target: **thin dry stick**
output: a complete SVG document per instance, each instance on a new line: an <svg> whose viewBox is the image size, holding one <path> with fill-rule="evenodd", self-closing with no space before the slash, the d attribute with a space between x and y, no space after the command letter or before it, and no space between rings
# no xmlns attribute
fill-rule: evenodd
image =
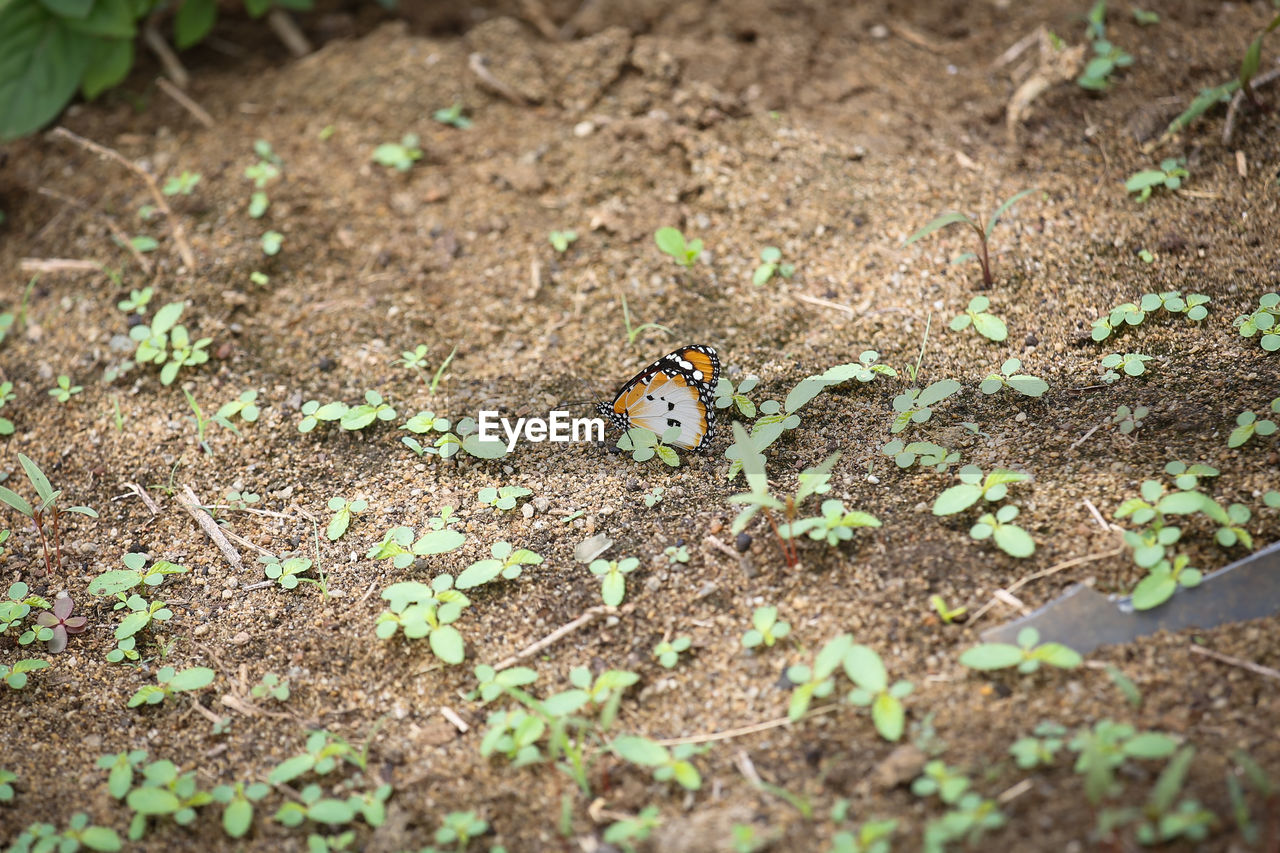
<svg viewBox="0 0 1280 853"><path fill-rule="evenodd" d="M467 733L470 727L454 710L447 706L442 705L439 709L442 716L463 734Z"/></svg>
<svg viewBox="0 0 1280 853"><path fill-rule="evenodd" d="M526 98L506 83L494 76L487 66L485 57L477 52L469 54L468 67L483 84L499 95L519 106L527 106L528 102Z"/></svg>
<svg viewBox="0 0 1280 853"><path fill-rule="evenodd" d="M153 516L159 514L160 508L153 498L139 484L131 482L124 483L133 493L139 497Z"/></svg>
<svg viewBox="0 0 1280 853"><path fill-rule="evenodd" d="M293 19L285 10L278 8L273 8L267 18L268 24L277 37L296 58L301 58L311 53L313 49L311 44Z"/></svg>
<svg viewBox="0 0 1280 853"><path fill-rule="evenodd" d="M493 667L495 671L500 671L510 667L522 660L535 654L569 634L588 624L603 615L617 612L617 608L605 605L590 608L574 620L562 626L523 650L503 660Z"/></svg>
<svg viewBox="0 0 1280 853"><path fill-rule="evenodd" d="M188 485L183 485L181 494L177 496L178 501L193 518L206 534L211 538L235 570L243 570L241 557L212 518L202 507L195 494Z"/></svg>
<svg viewBox="0 0 1280 853"><path fill-rule="evenodd" d="M1125 551L1126 547L1122 546L1107 552L1087 555L1062 562L1049 568L1025 577L1004 589L1005 593L1011 594L1028 583L1081 564L1117 556ZM968 623L973 624L984 614L1000 600L994 597L973 614Z"/></svg>
<svg viewBox="0 0 1280 853"><path fill-rule="evenodd" d="M68 140L100 156L114 160L141 178L145 183L158 209L164 213L180 255L189 272L194 272L196 267L195 258L185 236L185 230L165 199L154 177L141 167L116 151L80 136L60 126L51 131L51 137Z"/></svg>
<svg viewBox="0 0 1280 853"><path fill-rule="evenodd" d="M1099 429L1106 423L1104 422L1095 425L1078 439L1070 445L1069 449L1073 450L1086 441Z"/></svg>
<svg viewBox="0 0 1280 853"><path fill-rule="evenodd" d="M1230 146L1233 137L1240 109L1246 98L1245 91L1241 90L1236 93L1229 106L1223 128L1222 141L1224 146ZM1251 88L1256 90L1270 84L1280 77L1280 68L1276 68L1256 77L1251 82Z"/></svg>
<svg viewBox="0 0 1280 853"><path fill-rule="evenodd" d="M1269 678L1280 680L1280 670L1273 669L1244 659L1228 655L1197 645L1193 645L1189 647L1191 652L1203 655L1227 664L1241 668Z"/></svg>
<svg viewBox="0 0 1280 853"><path fill-rule="evenodd" d="M230 539L263 555L273 559L278 559L276 554L229 530L226 530L220 527L219 529Z"/></svg>
<svg viewBox="0 0 1280 853"><path fill-rule="evenodd" d="M221 722L221 718L206 708L193 696L191 701L194 709L196 710L216 725Z"/></svg>
<svg viewBox="0 0 1280 853"><path fill-rule="evenodd" d="M843 312L852 316L856 315L854 309L848 306L828 300L816 297L809 296L805 294L796 293L791 295L798 301L816 306L835 310Z"/></svg>
<svg viewBox="0 0 1280 853"><path fill-rule="evenodd" d="M798 722L829 713L840 707L837 703L814 708L794 722L788 717L777 718L762 722L718 732L658 740L654 742L665 746L674 746L684 744L695 744L725 740L748 735Z"/></svg>
<svg viewBox="0 0 1280 853"><path fill-rule="evenodd" d="M155 25L155 14L148 20L143 29L144 41L161 62L166 72L179 87L186 88L190 81L190 76L176 54L164 39Z"/></svg>
<svg viewBox="0 0 1280 853"><path fill-rule="evenodd" d="M713 535L707 535L704 540L713 547L730 557L741 561L742 555L731 548L726 544Z"/></svg>
<svg viewBox="0 0 1280 853"><path fill-rule="evenodd" d="M20 263L20 270L25 273L55 274L61 272L100 272L104 265L98 261L74 259L44 258L21 258Z"/></svg>
<svg viewBox="0 0 1280 853"><path fill-rule="evenodd" d="M199 122L207 128L214 128L215 122L211 115L198 103L165 77L157 77L156 82L158 88L185 109Z"/></svg>

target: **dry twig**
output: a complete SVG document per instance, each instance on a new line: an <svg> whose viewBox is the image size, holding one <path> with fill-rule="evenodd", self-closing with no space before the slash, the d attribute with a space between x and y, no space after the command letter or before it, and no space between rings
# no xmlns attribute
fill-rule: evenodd
<svg viewBox="0 0 1280 853"><path fill-rule="evenodd" d="M476 51L469 55L468 62L468 67L483 84L499 95L519 106L528 106L526 98L508 84L500 80L489 70L485 57Z"/></svg>
<svg viewBox="0 0 1280 853"><path fill-rule="evenodd" d="M1280 680L1280 670L1273 669L1244 659L1228 655L1197 645L1191 645L1190 651L1197 654L1203 655L1227 664L1248 670L1262 676Z"/></svg>
<svg viewBox="0 0 1280 853"><path fill-rule="evenodd" d="M156 82L158 88L185 109L199 122L207 128L213 128L215 123L211 115L198 103L173 83L164 77L157 77Z"/></svg>
<svg viewBox="0 0 1280 853"><path fill-rule="evenodd" d="M195 494L188 485L183 485L181 494L177 497L178 501L193 518L205 533L211 538L235 570L243 570L241 557L209 514L204 510Z"/></svg>
<svg viewBox="0 0 1280 853"><path fill-rule="evenodd" d="M602 605L587 609L579 617L564 625L517 653L494 665L494 671L500 671L506 669L546 648L565 636L592 622L601 616L618 612L618 608Z"/></svg>

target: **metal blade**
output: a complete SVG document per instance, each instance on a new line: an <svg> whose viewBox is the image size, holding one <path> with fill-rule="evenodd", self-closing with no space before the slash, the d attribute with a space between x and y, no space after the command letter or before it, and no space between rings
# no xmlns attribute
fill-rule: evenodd
<svg viewBox="0 0 1280 853"><path fill-rule="evenodd" d="M1169 601L1153 609L1142 611L1134 610L1130 597L1109 597L1078 583L1059 597L1027 616L983 632L980 636L984 642L1014 643L1021 628L1034 627L1040 632L1040 642L1059 642L1084 655L1103 645L1125 642L1163 630L1175 631L1191 627L1206 629L1227 623L1265 617L1280 612L1280 541L1204 577L1196 588L1178 590Z"/></svg>

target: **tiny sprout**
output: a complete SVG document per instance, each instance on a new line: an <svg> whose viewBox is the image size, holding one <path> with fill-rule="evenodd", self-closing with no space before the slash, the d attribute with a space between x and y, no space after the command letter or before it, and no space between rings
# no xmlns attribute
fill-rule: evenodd
<svg viewBox="0 0 1280 853"><path fill-rule="evenodd" d="M633 461L644 462L657 455L669 467L678 467L680 463L679 456L670 444L679 438L682 427L674 426L664 431L663 435L659 437L649 430L638 427L632 428L622 435L616 445L619 449L631 452Z"/></svg>
<svg viewBox="0 0 1280 853"><path fill-rule="evenodd" d="M251 695L256 698L263 699L270 697L280 702L287 701L290 697L290 683L288 679L281 679L276 673L268 672L263 675L260 683L250 689Z"/></svg>
<svg viewBox="0 0 1280 853"><path fill-rule="evenodd" d="M445 815L440 826L435 833L435 841L439 844L455 845L456 849L465 852L471 840L484 834L489 828L488 822L478 817L473 810L462 812L451 812Z"/></svg>
<svg viewBox="0 0 1280 853"><path fill-rule="evenodd" d="M795 273L795 264L783 263L781 250L774 246L766 246L760 253L762 263L755 269L752 279L754 285L761 286L767 283L776 275L784 279L790 279Z"/></svg>
<svg viewBox="0 0 1280 853"><path fill-rule="evenodd" d="M963 313L954 317L949 324L949 328L954 331L961 331L971 326L983 336L994 342L1000 342L1006 340L1008 333L1007 326L1003 320L995 315L988 312L990 305L990 299L985 296L976 296L971 299Z"/></svg>
<svg viewBox="0 0 1280 853"><path fill-rule="evenodd" d="M463 130L469 129L473 123L469 118L463 115L463 103L456 102L450 106L435 110L432 116L435 121Z"/></svg>
<svg viewBox="0 0 1280 853"><path fill-rule="evenodd" d="M1163 187L1173 192L1181 187L1183 178L1189 177L1189 172L1185 169L1185 158L1165 158L1157 169L1139 171L1131 176L1125 183L1126 192L1137 194L1136 201L1145 202L1151 195L1154 188Z"/></svg>
<svg viewBox="0 0 1280 853"><path fill-rule="evenodd" d="M1024 559L1034 553L1035 543L1031 536L1023 528L1012 523L1019 513L1019 507L1010 504L1000 507L994 514L989 512L982 515L970 530L971 537L976 540L992 539L999 548L1011 556Z"/></svg>
<svg viewBox="0 0 1280 853"><path fill-rule="evenodd" d="M1189 566L1189 559L1186 555L1180 554L1176 556L1171 564L1168 559L1161 559L1151 568L1150 573L1139 582L1132 593L1132 604L1135 610L1145 610L1154 608L1167 601L1180 587L1193 588L1199 585L1204 574L1199 570Z"/></svg>
<svg viewBox="0 0 1280 853"><path fill-rule="evenodd" d="M664 227L657 230L654 235L655 242L660 250L673 258L678 265L688 268L692 267L696 262L703 249L703 241L699 239L688 241L680 230L673 227Z"/></svg>
<svg viewBox="0 0 1280 853"><path fill-rule="evenodd" d="M1229 435L1228 442L1228 448L1237 448L1248 442L1255 434L1259 436L1268 436L1274 434L1278 428L1276 422L1268 418L1259 419L1257 415L1250 411L1245 411L1236 417L1236 426ZM1280 397L1271 400L1270 411L1274 413L1280 413Z"/></svg>
<svg viewBox="0 0 1280 853"><path fill-rule="evenodd" d="M394 168L402 172L408 172L416 161L422 158L423 154L419 146L419 139L417 135L411 133L405 135L399 143L382 143L374 151L372 157L373 161L384 166Z"/></svg>
<svg viewBox="0 0 1280 853"><path fill-rule="evenodd" d="M146 287L140 290L132 289L128 298L117 303L118 309L130 313L141 313L150 301L153 295L153 287Z"/></svg>
<svg viewBox="0 0 1280 853"><path fill-rule="evenodd" d="M890 434L900 433L912 424L921 424L927 422L933 415L932 407L959 391L962 387L958 381L945 379L932 383L923 389L911 388L893 398L892 405L895 416L890 428Z"/></svg>
<svg viewBox="0 0 1280 853"><path fill-rule="evenodd" d="M899 468L909 468L917 462L926 467L933 467L937 472L942 472L960 460L959 451L951 451L933 442L921 441L906 443L897 438L882 446L880 451L886 456L891 457Z"/></svg>
<svg viewBox="0 0 1280 853"><path fill-rule="evenodd" d="M857 381L866 383L874 380L878 374L888 377L897 377L897 371L889 365L876 363L880 357L878 352L873 350L865 350L859 356L859 361L854 367L853 376Z"/></svg>
<svg viewBox="0 0 1280 853"><path fill-rule="evenodd" d="M1142 425L1143 421L1150 413L1150 409L1145 406L1138 406L1132 410L1126 405L1120 405L1109 423L1118 426L1120 434L1130 434Z"/></svg>
<svg viewBox="0 0 1280 853"><path fill-rule="evenodd" d="M49 667L49 662L41 659L23 659L17 661L11 666L4 664L0 664L0 679L12 689L17 690L23 689L28 681L27 673Z"/></svg>
<svg viewBox="0 0 1280 853"><path fill-rule="evenodd" d="M79 385L72 385L69 376L60 374L57 378L57 387L49 389L48 394L54 397L58 402L65 403L69 401L72 396L83 392L83 386Z"/></svg>
<svg viewBox="0 0 1280 853"><path fill-rule="evenodd" d="M344 535L350 523L352 515L362 513L368 506L368 501L361 499L350 501L340 496L335 496L329 500L327 506L335 513L327 526L326 535L330 541L336 541Z"/></svg>
<svg viewBox="0 0 1280 853"><path fill-rule="evenodd" d="M237 399L224 404L216 411L215 418L230 419L238 415L246 422L256 422L261 412L256 402L258 392L254 390L248 390L241 393Z"/></svg>
<svg viewBox="0 0 1280 853"><path fill-rule="evenodd" d="M283 241L283 236L280 232L273 230L269 230L263 234L260 241L262 250L267 256L275 256L280 251Z"/></svg>
<svg viewBox="0 0 1280 853"><path fill-rule="evenodd" d="M670 563L683 563L688 564L690 556L687 546L681 545L679 546L670 546L664 549L664 554Z"/></svg>
<svg viewBox="0 0 1280 853"><path fill-rule="evenodd" d="M1049 388L1048 383L1037 377L1018 373L1022 366L1021 360L1014 358L1009 358L1002 364L999 374L993 373L988 375L980 384L979 389L983 394L994 394L1006 387L1024 395L1037 398L1043 395Z"/></svg>
<svg viewBox="0 0 1280 853"><path fill-rule="evenodd" d="M162 189L164 196L185 195L190 195L202 178L201 174L184 170L181 174L167 179Z"/></svg>
<svg viewBox="0 0 1280 853"><path fill-rule="evenodd" d="M789 635L791 628L789 623L777 620L777 608L773 606L765 606L754 609L752 620L753 627L742 636L742 643L744 647L750 649L763 645L770 648L779 640Z"/></svg>
<svg viewBox="0 0 1280 853"><path fill-rule="evenodd" d="M487 487L480 490L477 497L480 504L504 511L509 511L515 507L519 498L532 494L531 490L523 487L509 486L504 486L499 488Z"/></svg>
<svg viewBox="0 0 1280 853"><path fill-rule="evenodd" d="M1039 644L1040 635L1038 630L1032 627L1025 627L1018 633L1016 645L1004 643L987 643L970 648L959 657L961 665L980 670L991 670L1002 669L1016 666L1021 673L1037 672L1042 663L1065 669L1079 668L1083 659L1078 652L1062 644L1052 642Z"/></svg>
<svg viewBox="0 0 1280 853"><path fill-rule="evenodd" d="M757 377L749 376L741 381L736 389L731 381L725 378L719 380L714 390L714 399L716 408L721 409L734 405L742 415L748 418L753 418L756 414L756 405L745 395L755 388L759 381Z"/></svg>
<svg viewBox="0 0 1280 853"><path fill-rule="evenodd" d="M1251 337L1262 331L1260 343L1263 350L1269 352L1280 350L1280 294L1271 291L1259 298L1259 309L1250 314L1237 316L1233 322L1242 337Z"/></svg>
<svg viewBox="0 0 1280 853"><path fill-rule="evenodd" d="M929 602L938 616L944 624L951 624L963 621L967 614L967 607L961 606L954 608L950 608L946 603L945 599L940 595L934 594L929 597Z"/></svg>
<svg viewBox="0 0 1280 853"><path fill-rule="evenodd" d="M662 501L665 491L665 487L657 486L643 496L644 503L647 508L651 508Z"/></svg>
<svg viewBox="0 0 1280 853"><path fill-rule="evenodd" d="M935 500L932 513L939 516L955 514L963 511L982 499L992 502L1002 501L1007 494L1009 485L1030 480L1029 475L1004 469L995 469L984 478L981 469L975 465L966 465L959 472L960 484L944 490Z"/></svg>
<svg viewBox="0 0 1280 853"><path fill-rule="evenodd" d="M967 253L956 258L954 262L977 258L982 269L984 285L989 287L994 281L991 269L989 246L989 240L991 233L1002 217L1009 209L1023 198L1037 190L1033 188L1018 192L1000 205L984 226L968 215L958 212L945 213L937 217L905 240L903 246L909 245L943 228L957 224L964 224L974 232L979 242L980 254ZM1004 340L1003 335L997 340Z"/></svg>
<svg viewBox="0 0 1280 853"><path fill-rule="evenodd" d="M618 561L609 561L602 559L593 560L589 565L590 572L602 579L602 600L607 605L615 607L621 604L625 596L625 575L640 567L638 558L631 557Z"/></svg>
<svg viewBox="0 0 1280 853"><path fill-rule="evenodd" d="M1150 264L1154 262L1155 258L1154 254L1145 248L1138 251L1138 257L1145 263Z"/></svg>
<svg viewBox="0 0 1280 853"><path fill-rule="evenodd" d="M665 639L653 648L653 655L664 668L671 669L678 663L680 654L688 650L692 644L689 636L681 636L669 641Z"/></svg>
<svg viewBox="0 0 1280 853"><path fill-rule="evenodd" d="M1119 368L1125 375L1132 376L1143 375L1146 371L1146 362L1152 360L1152 356L1136 353L1115 353L1103 357L1100 365L1108 370L1101 378L1104 383L1110 384L1121 378L1115 369Z"/></svg>
<svg viewBox="0 0 1280 853"><path fill-rule="evenodd" d="M251 283L259 287L264 287L271 281L267 275L259 271L252 271L249 277Z"/></svg>
<svg viewBox="0 0 1280 853"><path fill-rule="evenodd" d="M570 245L578 239L578 234L572 230L552 230L549 235L549 241L557 253L563 253L567 251Z"/></svg>

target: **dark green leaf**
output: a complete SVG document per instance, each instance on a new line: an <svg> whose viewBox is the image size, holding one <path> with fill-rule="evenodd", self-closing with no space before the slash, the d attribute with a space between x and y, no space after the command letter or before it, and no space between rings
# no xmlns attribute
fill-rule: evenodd
<svg viewBox="0 0 1280 853"><path fill-rule="evenodd" d="M183 0L174 18L174 34L176 46L180 49L184 49L201 41L211 30L216 18L217 10L216 0Z"/></svg>

